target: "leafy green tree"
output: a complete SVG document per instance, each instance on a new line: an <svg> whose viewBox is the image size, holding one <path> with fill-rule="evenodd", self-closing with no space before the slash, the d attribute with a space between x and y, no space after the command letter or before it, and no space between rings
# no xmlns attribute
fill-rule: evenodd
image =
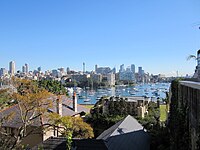
<svg viewBox="0 0 200 150"><path fill-rule="evenodd" d="M6 149L13 149L19 147L20 147L22 140L31 134L36 130L34 129L30 131L29 132L28 127L32 125L36 119L40 120L40 125L43 126L42 117L43 116L45 111L46 111L46 107L48 107L51 105L51 101L48 99L50 95L51 94L47 91L43 89L38 88L37 84L29 80L14 79L13 83L14 85L17 89L17 93L12 93L12 98L16 100L16 105L19 109L19 114L20 114L18 119L17 122L12 122L20 125L20 126L17 130L17 131L13 136L13 133L7 133L3 127L3 123L5 123L11 121L7 118L10 118L11 116L11 120L16 115L15 111L10 114L8 114L2 118L1 117L0 132L0 137L4 137L4 141L3 143L0 147L3 146L7 145Z"/></svg>

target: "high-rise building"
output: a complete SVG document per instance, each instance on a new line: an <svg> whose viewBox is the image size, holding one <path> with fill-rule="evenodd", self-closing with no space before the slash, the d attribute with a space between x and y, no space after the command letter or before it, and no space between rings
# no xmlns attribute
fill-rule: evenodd
<svg viewBox="0 0 200 150"><path fill-rule="evenodd" d="M131 70L135 75L135 65L133 64L131 64Z"/></svg>
<svg viewBox="0 0 200 150"><path fill-rule="evenodd" d="M119 72L124 72L125 71L124 66L124 64L123 64L119 66L121 67L120 68Z"/></svg>
<svg viewBox="0 0 200 150"><path fill-rule="evenodd" d="M41 67L39 67L37 68L38 72L41 72Z"/></svg>
<svg viewBox="0 0 200 150"><path fill-rule="evenodd" d="M25 73L28 73L29 71L29 69L28 64L25 64Z"/></svg>
<svg viewBox="0 0 200 150"><path fill-rule="evenodd" d="M95 65L95 72L97 72L98 66L99 65Z"/></svg>
<svg viewBox="0 0 200 150"><path fill-rule="evenodd" d="M15 62L13 61L12 60L9 64L9 72L12 77L15 73Z"/></svg>
<svg viewBox="0 0 200 150"><path fill-rule="evenodd" d="M83 73L85 73L85 63L83 61Z"/></svg>
<svg viewBox="0 0 200 150"><path fill-rule="evenodd" d="M112 70L113 73L116 74L116 69L115 66Z"/></svg>
<svg viewBox="0 0 200 150"><path fill-rule="evenodd" d="M7 70L5 68L1 68L0 71L0 77L6 75L7 74Z"/></svg>
<svg viewBox="0 0 200 150"><path fill-rule="evenodd" d="M143 74L142 67L138 67L138 74L141 76Z"/></svg>
<svg viewBox="0 0 200 150"><path fill-rule="evenodd" d="M26 73L26 67L24 66L22 66L22 72L25 73Z"/></svg>
<svg viewBox="0 0 200 150"><path fill-rule="evenodd" d="M68 66L66 72L67 70L67 74L71 73L70 72L70 68Z"/></svg>

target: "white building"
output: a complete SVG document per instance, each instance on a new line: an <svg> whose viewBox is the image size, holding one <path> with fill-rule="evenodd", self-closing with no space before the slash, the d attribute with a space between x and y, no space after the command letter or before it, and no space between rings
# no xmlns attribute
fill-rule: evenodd
<svg viewBox="0 0 200 150"><path fill-rule="evenodd" d="M14 76L15 72L15 62L13 61L12 60L9 64L9 72L11 76Z"/></svg>
<svg viewBox="0 0 200 150"><path fill-rule="evenodd" d="M110 86L114 86L115 84L115 74L111 73L107 74L106 75L107 81L109 85Z"/></svg>

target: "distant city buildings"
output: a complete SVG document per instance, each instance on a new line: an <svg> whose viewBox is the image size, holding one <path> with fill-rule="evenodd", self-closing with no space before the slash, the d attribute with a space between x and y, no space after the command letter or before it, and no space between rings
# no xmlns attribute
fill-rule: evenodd
<svg viewBox="0 0 200 150"><path fill-rule="evenodd" d="M96 64L95 67L95 71L98 75L98 73L101 74L106 74L111 73L111 71L110 67L98 67Z"/></svg>
<svg viewBox="0 0 200 150"><path fill-rule="evenodd" d="M132 63L131 67L127 67L125 71L124 65L123 63L120 67L119 74L119 80L122 81L131 81L135 82L135 65L133 64Z"/></svg>
<svg viewBox="0 0 200 150"><path fill-rule="evenodd" d="M8 71L4 68L1 68L0 71L0 77L2 76L6 76L4 75L8 74Z"/></svg>
<svg viewBox="0 0 200 150"><path fill-rule="evenodd" d="M90 85L94 83L96 87L96 85L114 86L117 84L132 84L137 83L162 82L166 82L167 80L165 76L161 74L155 75L149 75L149 73L145 73L142 67L138 67L138 72L136 72L135 65L133 64L130 65L125 68L124 64L120 65L119 71L117 71L115 66L112 70L110 67L98 67L98 65L95 65L95 71L86 71L85 67L85 63L83 63L83 70L79 71L70 70L70 68L65 69L64 67L59 68L42 72L42 68L40 67L39 67L35 70L31 71L29 70L29 66L26 62L22 67L22 70L16 72L15 69L15 63L16 62L12 61L9 64L9 71L6 70L6 68L1 68L0 71L0 76L2 79L6 79L6 80L15 75L16 77L24 79L37 80L47 79L48 80L54 80L61 81L63 85L64 84L68 82L72 82L82 83L82 85L85 83L90 84ZM200 58L198 58L198 63L197 68L199 68L200 70ZM200 55L199 51L198 56Z"/></svg>

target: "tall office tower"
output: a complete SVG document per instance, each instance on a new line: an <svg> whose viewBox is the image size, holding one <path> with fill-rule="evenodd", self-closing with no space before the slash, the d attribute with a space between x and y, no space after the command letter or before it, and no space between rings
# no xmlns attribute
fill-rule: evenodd
<svg viewBox="0 0 200 150"><path fill-rule="evenodd" d="M28 64L25 64L25 73L29 73L27 72L29 71Z"/></svg>
<svg viewBox="0 0 200 150"><path fill-rule="evenodd" d="M85 73L85 63L83 61L83 73Z"/></svg>
<svg viewBox="0 0 200 150"><path fill-rule="evenodd" d="M24 66L22 66L22 72L25 73L26 71L26 67Z"/></svg>
<svg viewBox="0 0 200 150"><path fill-rule="evenodd" d="M135 65L133 64L131 64L131 70L135 75Z"/></svg>
<svg viewBox="0 0 200 150"><path fill-rule="evenodd" d="M95 72L97 72L98 67L99 66L95 65Z"/></svg>
<svg viewBox="0 0 200 150"><path fill-rule="evenodd" d="M41 67L39 67L37 68L38 72L41 72Z"/></svg>
<svg viewBox="0 0 200 150"><path fill-rule="evenodd" d="M113 73L116 74L116 69L115 66L112 70Z"/></svg>
<svg viewBox="0 0 200 150"><path fill-rule="evenodd" d="M143 74L142 67L138 67L138 74L141 75Z"/></svg>
<svg viewBox="0 0 200 150"><path fill-rule="evenodd" d="M13 61L12 60L9 64L9 72L11 76L14 76L15 72L15 62Z"/></svg>
<svg viewBox="0 0 200 150"><path fill-rule="evenodd" d="M120 72L124 72L125 71L124 66L124 65L123 63L120 67L119 73Z"/></svg>
<svg viewBox="0 0 200 150"><path fill-rule="evenodd" d="M1 68L0 71L0 77L6 75L7 74L7 70L5 68Z"/></svg>
<svg viewBox="0 0 200 150"><path fill-rule="evenodd" d="M70 68L68 66L66 72L67 70L67 74L71 73L70 72Z"/></svg>

